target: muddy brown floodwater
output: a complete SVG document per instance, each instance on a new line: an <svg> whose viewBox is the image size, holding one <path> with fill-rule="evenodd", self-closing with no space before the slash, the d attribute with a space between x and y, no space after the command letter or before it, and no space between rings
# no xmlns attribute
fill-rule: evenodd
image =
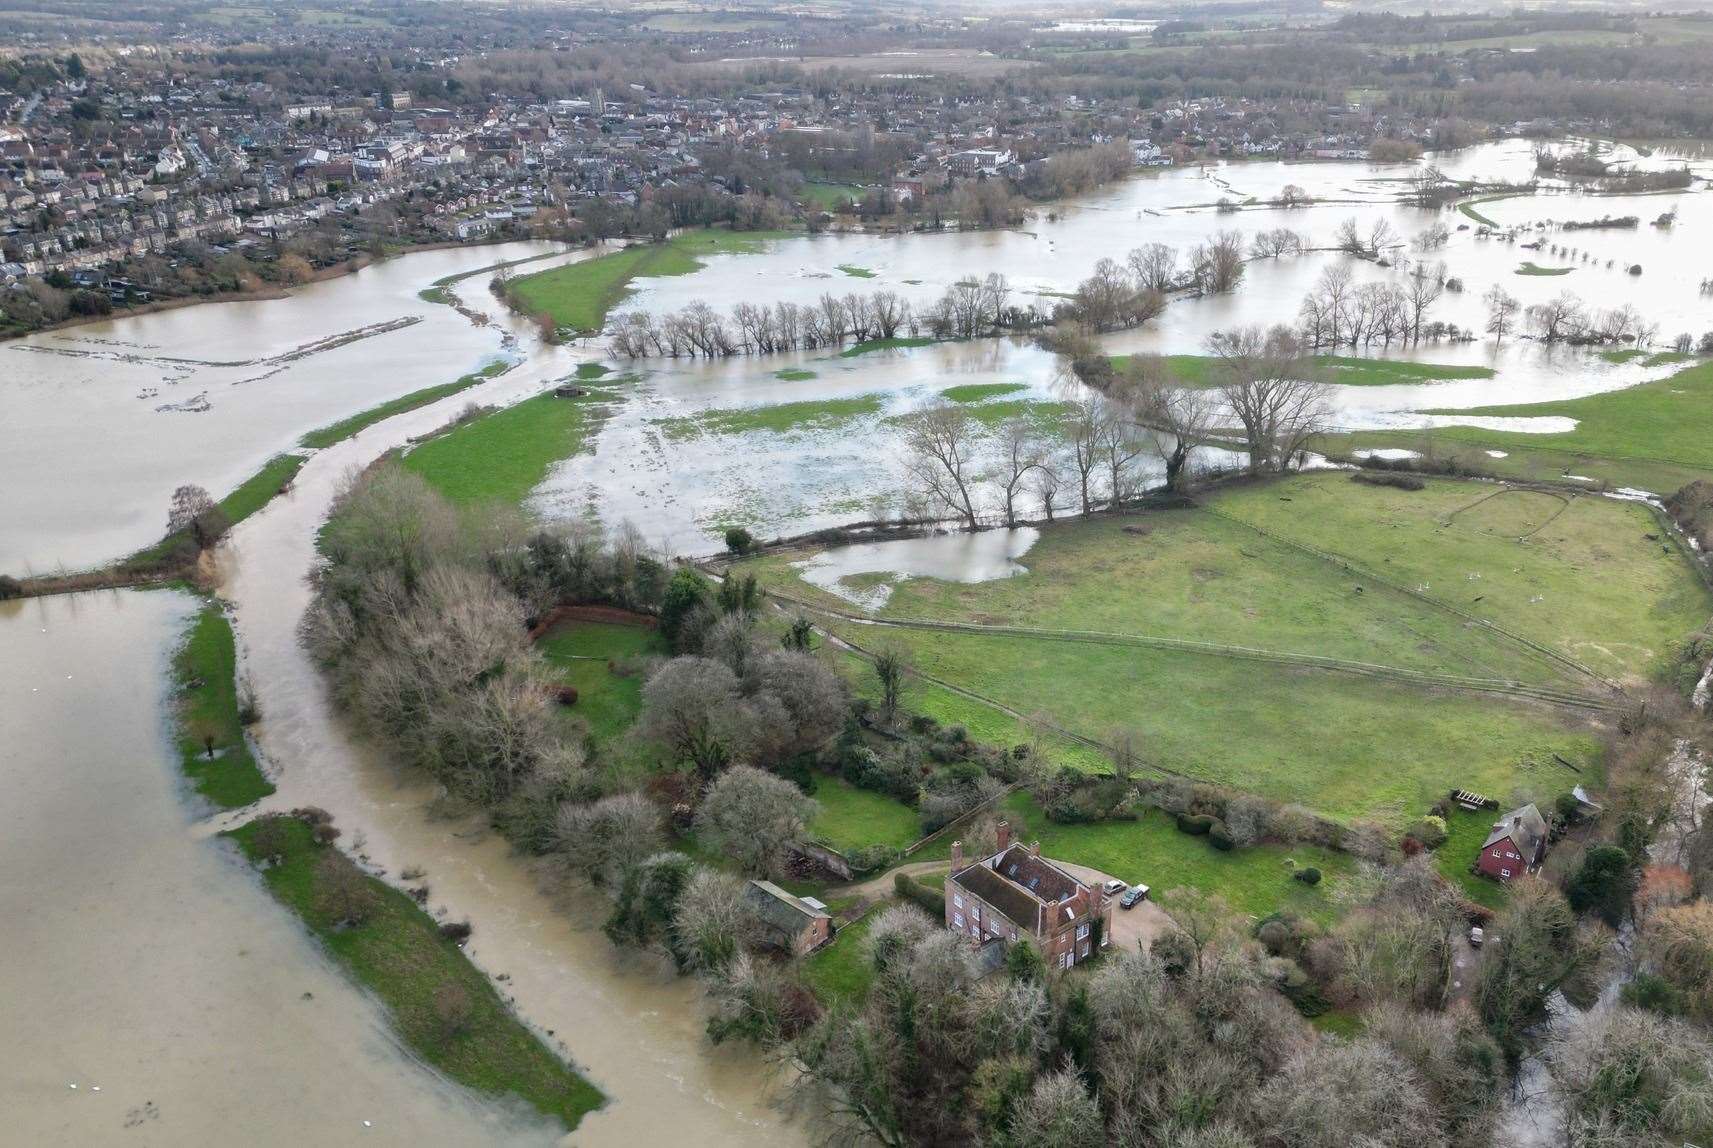
<svg viewBox="0 0 1713 1148"><path fill-rule="evenodd" d="M167 661L178 634L197 606L187 595L121 592L0 604L0 916L9 925L0 977L0 1144L25 1146L244 1144L485 1145L551 1145L556 1133L533 1114L482 1104L409 1058L395 1042L379 1009L331 966L301 927L225 844L194 833L166 723Z"/></svg>
<svg viewBox="0 0 1713 1148"><path fill-rule="evenodd" d="M555 1039L610 1100L605 1109L586 1118L573 1141L580 1145L634 1145L651 1142L760 1146L804 1143L805 1135L774 1107L778 1077L749 1049L710 1047L701 988L649 956L614 949L597 928L607 910L592 893L563 902L545 894L524 862L478 821L432 820L428 810L436 791L419 777L402 775L350 734L329 704L323 680L297 639L297 627L311 595L304 575L314 565L314 538L345 475L412 435L433 429L470 401L503 402L533 392L566 367L561 361L533 356L516 371L464 395L384 423L313 457L290 491L236 529L226 549L221 594L232 603L245 673L263 704L258 740L279 788L263 809L313 804L331 810L354 849L389 874L420 867L432 891L431 909L475 926L468 953L515 1001L522 1017Z"/></svg>

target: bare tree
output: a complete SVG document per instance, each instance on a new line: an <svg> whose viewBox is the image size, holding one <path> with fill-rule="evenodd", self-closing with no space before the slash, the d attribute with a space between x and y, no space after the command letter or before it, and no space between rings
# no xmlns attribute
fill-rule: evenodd
<svg viewBox="0 0 1713 1148"><path fill-rule="evenodd" d="M722 774L709 789L696 816L697 829L705 844L737 862L744 871L758 875L777 871L789 846L802 839L819 806L789 781L747 765L735 765Z"/></svg>
<svg viewBox="0 0 1713 1148"><path fill-rule="evenodd" d="M705 777L710 777L730 759L729 729L725 724L739 697L739 682L727 665L709 658L686 656L667 660L643 686L639 728L643 735L665 746L682 760L691 761Z"/></svg>
<svg viewBox="0 0 1713 1148"><path fill-rule="evenodd" d="M1419 343L1424 319L1427 313L1443 294L1446 278L1446 266L1443 262L1431 266L1419 261L1409 272L1404 287L1404 298L1407 305L1411 340Z"/></svg>
<svg viewBox="0 0 1713 1148"><path fill-rule="evenodd" d="M1016 527L1018 502L1026 480L1041 466L1045 450L1039 432L1032 421L1023 417L1012 417L1000 425L998 432L998 445L1000 456L1000 468L991 479L999 489L1007 527Z"/></svg>
<svg viewBox="0 0 1713 1148"><path fill-rule="evenodd" d="M1496 343L1502 343L1506 336L1514 331L1517 316L1521 308L1521 301L1496 283L1482 296L1487 308L1486 331L1495 336Z"/></svg>
<svg viewBox="0 0 1713 1148"><path fill-rule="evenodd" d="M978 528L971 491L979 477L974 471L973 456L974 446L972 421L966 409L955 404L941 403L910 415L904 421L904 440L910 455L906 463L906 470L917 491L933 502L961 518L970 530Z"/></svg>
<svg viewBox="0 0 1713 1148"><path fill-rule="evenodd" d="M167 530L172 534L183 533L191 537L199 549L208 549L230 528L227 517L204 487L188 483L175 489L169 506Z"/></svg>
<svg viewBox="0 0 1713 1148"><path fill-rule="evenodd" d="M1542 342L1555 342L1580 334L1587 325L1586 312L1579 298L1571 291L1563 291L1548 301L1527 307L1526 315Z"/></svg>
<svg viewBox="0 0 1713 1148"><path fill-rule="evenodd" d="M660 850L662 843L660 810L638 793L611 795L589 804L563 803L555 814L555 841L568 866L596 884L615 889L629 870Z"/></svg>
<svg viewBox="0 0 1713 1148"><path fill-rule="evenodd" d="M1080 514L1086 518L1092 511L1092 477L1100 462L1102 402L1098 397L1091 395L1081 400L1064 424L1064 434L1071 448L1071 459L1078 487Z"/></svg>
<svg viewBox="0 0 1713 1148"><path fill-rule="evenodd" d="M1209 349L1219 359L1222 381L1218 394L1242 427L1252 473L1286 469L1312 436L1324 429L1331 410L1330 388L1316 378L1312 361L1293 332L1277 325L1266 332L1257 326L1216 333L1209 338Z"/></svg>
<svg viewBox="0 0 1713 1148"><path fill-rule="evenodd" d="M1234 229L1217 232L1206 244L1198 245L1191 253L1192 273L1197 287L1205 294L1219 294L1229 292L1237 286L1244 273L1243 242L1242 233Z"/></svg>
<svg viewBox="0 0 1713 1148"><path fill-rule="evenodd" d="M1194 450L1212 430L1214 419L1213 395L1206 389L1187 386L1175 380L1161 359L1137 355L1129 359L1115 392L1134 414L1134 419L1148 437L1154 452L1163 462L1168 491L1181 492L1187 487L1190 477L1189 463Z"/></svg>
<svg viewBox="0 0 1713 1148"><path fill-rule="evenodd" d="M1129 252L1127 260L1132 275L1140 287L1164 293L1171 290L1177 285L1178 273L1178 255L1175 249L1163 243L1151 243Z"/></svg>
<svg viewBox="0 0 1713 1148"><path fill-rule="evenodd" d="M904 649L895 645L885 645L875 652L873 666L881 691L881 712L886 721L891 722L896 716L908 679L909 655Z"/></svg>

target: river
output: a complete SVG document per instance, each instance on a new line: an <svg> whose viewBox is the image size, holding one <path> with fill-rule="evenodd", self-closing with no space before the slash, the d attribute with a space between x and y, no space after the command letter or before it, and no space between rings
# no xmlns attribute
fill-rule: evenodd
<svg viewBox="0 0 1713 1148"><path fill-rule="evenodd" d="M805 1132L776 1109L778 1078L749 1051L708 1047L698 986L606 943L587 894L545 891L532 871L478 824L430 818L431 792L349 738L296 639L316 531L345 472L444 422L470 401L503 403L530 395L601 352L598 344L548 348L491 302L480 274L454 289L467 306L495 316L485 325L416 295L437 278L556 248L525 244L413 254L273 300L196 307L85 326L0 346L0 570L92 566L157 538L168 494L183 481L223 492L309 429L506 357L517 369L436 405L379 424L310 458L291 491L239 526L222 552L222 594L232 605L245 669L262 702L258 742L280 789L267 808L314 804L332 810L357 852L385 872L424 868L437 911L473 922L472 959L498 977L524 1018L557 1040L611 1100L575 1137L578 1144L631 1144L643 1138L707 1144L798 1144ZM191 829L161 730L162 660L190 606L178 594L113 594L6 607L0 618L0 799L3 908L27 929L27 957L0 974L0 1014L16 1019L0 1063L8 1117L39 1142L103 1143L112 1116L141 1105L159 1143L214 1139L234 1127L256 1143L375 1135L443 1144L541 1133L446 1086L399 1054L363 997L350 990L212 835L225 818ZM711 549L727 521L775 532L863 517L898 489L896 415L955 383L1015 383L1010 397L1052 401L1081 394L1053 359L1024 339L995 339L850 358L821 354L703 363L646 364L588 450L559 464L531 503L547 516L581 512L593 493L610 521L630 517L654 540L690 551ZM1068 290L1100 258L1155 239L1186 245L1221 227L1292 225L1322 236L1345 214L1395 217L1407 236L1431 218L1392 202L1410 168L1347 163L1189 168L1141 176L1056 208L1021 231L903 237L847 236L779 240L757 255L715 258L694 275L640 282L634 305L667 310L693 298L765 300L889 286L928 299L961 274L1003 270L1020 290ZM1702 194L1647 198L1635 207L1680 207L1675 234L1578 232L1568 241L1602 253L1644 249L1641 279L1589 265L1557 280L1513 275L1519 252L1459 230L1444 256L1469 286L1436 317L1465 322L1487 281L1532 299L1572 284L1592 303L1632 297L1668 336L1706 317L1685 257L1707 238L1710 199ZM1420 387L1339 388L1340 419L1353 425L1409 425L1417 405L1454 407L1589 394L1662 374L1561 349L1481 344L1423 347L1426 360L1493 364L1497 378ZM1193 351L1220 325L1287 320L1330 254L1255 265L1235 296L1173 304L1155 327L1109 340L1115 350ZM876 399L858 419L779 432L672 429L710 411L868 395ZM1453 175L1527 176L1528 147L1506 142L1444 157ZM1209 206L1219 195L1271 197L1287 181L1338 202L1291 214L1259 207L1222 215ZM1524 218L1628 213L1626 202L1566 197L1488 204ZM873 268L872 281L827 276L837 262ZM810 378L779 379L784 366L814 372Z"/></svg>
<svg viewBox="0 0 1713 1148"><path fill-rule="evenodd" d="M294 916L275 902L235 851L194 831L166 719L167 661L177 635L196 609L188 595L160 591L104 593L0 604L0 915L9 924L8 955L0 965L0 1108L6 1123L0 1142L21 1145L347 1144L406 1145L551 1144L556 1137L535 1117L481 1103L423 1068L398 1046L378 1008L325 959Z"/></svg>

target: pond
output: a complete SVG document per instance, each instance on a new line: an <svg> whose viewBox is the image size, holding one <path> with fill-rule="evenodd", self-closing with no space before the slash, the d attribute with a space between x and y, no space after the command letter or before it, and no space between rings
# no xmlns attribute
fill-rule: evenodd
<svg viewBox="0 0 1713 1148"><path fill-rule="evenodd" d="M806 582L867 610L878 610L888 602L894 583L914 577L927 577L943 581L973 584L1014 576L1027 571L1019 561L1040 537L1037 529L1026 527L965 533L950 533L835 547L793 564Z"/></svg>

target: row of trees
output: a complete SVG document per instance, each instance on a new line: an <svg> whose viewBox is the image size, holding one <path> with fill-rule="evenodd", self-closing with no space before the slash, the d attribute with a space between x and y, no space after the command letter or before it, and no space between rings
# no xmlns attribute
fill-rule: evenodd
<svg viewBox="0 0 1713 1148"><path fill-rule="evenodd" d="M1299 308L1298 330L1303 341L1312 348L1419 342L1425 333L1433 330L1426 320L1430 310L1455 281L1449 279L1446 264L1415 262L1400 281L1355 283L1351 268L1343 263L1327 267Z"/></svg>
<svg viewBox="0 0 1713 1148"><path fill-rule="evenodd" d="M866 295L853 292L842 297L826 292L813 305L785 301L771 306L740 302L724 315L700 301L658 318L646 311L629 312L617 318L609 345L613 355L628 359L695 356L712 358L839 346L846 343L920 336L925 331L935 338L969 338L1007 328L1027 329L1047 320L1038 308L1021 308L1012 304L1010 287L1004 275L993 273L981 279L971 277L959 280L931 305L918 310L896 292L884 289Z"/></svg>

